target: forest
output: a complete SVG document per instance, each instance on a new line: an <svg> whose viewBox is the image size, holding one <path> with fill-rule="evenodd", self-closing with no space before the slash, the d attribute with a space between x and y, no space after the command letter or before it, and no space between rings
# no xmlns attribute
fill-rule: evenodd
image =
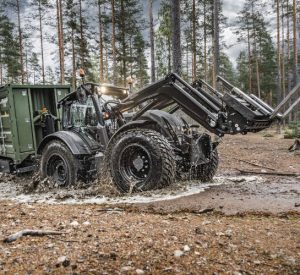
<svg viewBox="0 0 300 275"><path fill-rule="evenodd" d="M49 84L59 83L70 84L75 87L78 80L77 72L80 67L85 69L88 79L97 82L126 86L129 78L133 79L136 90L163 77L174 70L190 82L200 78L216 87L216 75L221 75L245 91L253 93L274 106L299 82L299 20L300 6L298 0L245 0L235 19L226 17L222 9L231 1L211 0L144 0L2 0L0 4L0 84L12 83ZM237 44L241 45L235 61L227 53L229 48ZM229 46L224 39L229 27L235 34L236 39Z"/></svg>

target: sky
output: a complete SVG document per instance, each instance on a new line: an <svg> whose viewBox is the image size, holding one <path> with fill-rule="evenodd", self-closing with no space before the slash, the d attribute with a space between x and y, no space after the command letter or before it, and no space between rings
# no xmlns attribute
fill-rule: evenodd
<svg viewBox="0 0 300 275"><path fill-rule="evenodd" d="M234 31L232 27L228 27L223 33L223 37L224 41L227 46L231 46L229 48L225 50L226 53L229 57L232 63L236 66L236 60L239 54L239 52L246 46L237 43L237 37L234 33ZM233 24L236 19L238 15L238 13L242 8L245 1L246 0L223 0L223 12L225 17L227 18L227 22L229 26Z"/></svg>

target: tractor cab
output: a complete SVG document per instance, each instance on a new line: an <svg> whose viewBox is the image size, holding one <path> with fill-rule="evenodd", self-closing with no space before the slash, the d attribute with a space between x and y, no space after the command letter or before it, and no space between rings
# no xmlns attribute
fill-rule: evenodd
<svg viewBox="0 0 300 275"><path fill-rule="evenodd" d="M82 137L88 140L94 139L98 145L98 149L107 145L102 141L109 139L103 137L104 133L113 134L115 126L111 119L111 111L112 106L119 104L121 100L125 99L129 95L129 90L124 88L106 84L85 83L78 87L77 90L64 97L58 104L58 108L62 108L62 116L61 125L63 130L78 132Z"/></svg>

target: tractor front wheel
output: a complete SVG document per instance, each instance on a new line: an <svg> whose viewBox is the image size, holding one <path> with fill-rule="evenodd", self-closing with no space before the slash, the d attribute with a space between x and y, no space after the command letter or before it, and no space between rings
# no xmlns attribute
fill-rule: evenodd
<svg viewBox="0 0 300 275"><path fill-rule="evenodd" d="M122 192L143 191L160 188L167 186L173 182L175 178L175 168L176 166L174 153L172 148L167 139L156 131L143 129L136 129L127 131L117 137L108 152L110 161L110 170L112 178L118 189Z"/></svg>

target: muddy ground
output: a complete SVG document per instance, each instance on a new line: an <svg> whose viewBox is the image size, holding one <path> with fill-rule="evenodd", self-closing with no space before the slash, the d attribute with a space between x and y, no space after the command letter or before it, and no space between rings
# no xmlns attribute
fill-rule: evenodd
<svg viewBox="0 0 300 275"><path fill-rule="evenodd" d="M217 177L213 183L201 184L195 182L179 183L165 190L129 196L120 196L110 187L88 186L67 190L41 188L30 194L23 194L24 187L33 181L31 177L23 178L9 177L2 175L0 181L0 239L23 229L49 229L59 231L63 235L39 237L24 237L10 244L0 242L0 273L53 273L62 274L69 273L116 274L120 273L139 274L193 274L206 273L253 274L258 273L300 274L300 177L294 177L255 175L241 175L239 170L254 170L258 172L279 172L300 173L300 155L289 153L286 149L294 142L276 137L267 137L261 134L225 138L219 150L221 161Z"/></svg>

